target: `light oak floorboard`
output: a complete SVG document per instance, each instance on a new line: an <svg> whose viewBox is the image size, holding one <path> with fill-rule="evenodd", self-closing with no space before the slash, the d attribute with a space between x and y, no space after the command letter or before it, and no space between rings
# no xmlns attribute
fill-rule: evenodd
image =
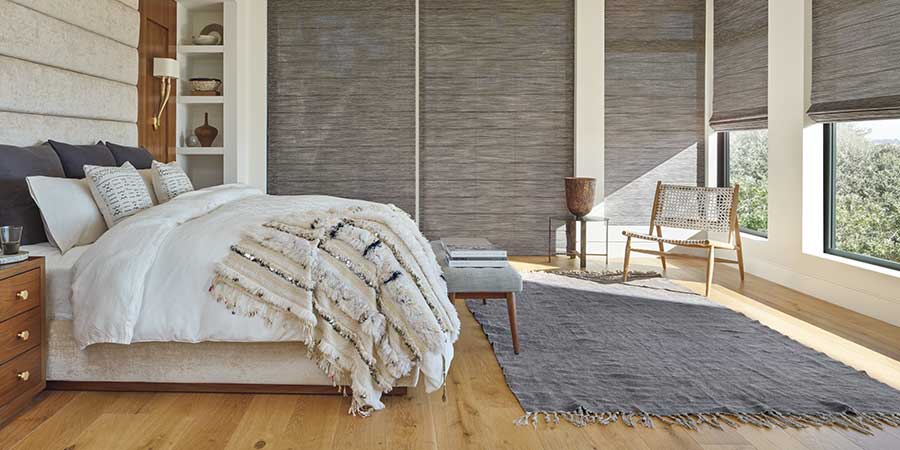
<svg viewBox="0 0 900 450"><path fill-rule="evenodd" d="M290 397L296 401L289 420L282 435L278 436L274 445L275 448L294 448L298 449L309 448L334 448L336 432L339 423L345 417L349 404L344 399L326 396L310 396L299 399L294 396Z"/></svg>
<svg viewBox="0 0 900 450"><path fill-rule="evenodd" d="M65 393L59 392L51 392L45 391L36 397L31 407L17 417L17 419L1 429L0 430L0 448L11 448L39 426L45 422L51 417L59 412L63 407L74 399L80 393L72 392Z"/></svg>
<svg viewBox="0 0 900 450"><path fill-rule="evenodd" d="M67 392L45 392L30 409L0 430L0 448L33 449L355 449L504 449L570 449L587 448L638 450L661 449L727 450L850 450L900 448L900 430L887 429L868 436L834 428L796 430L764 429L748 426L722 432L703 426L698 433L657 424L655 429L629 428L621 424L577 428L565 423L555 425L539 424L538 428L513 426L512 420L523 413L508 387L484 334L462 302L457 302L463 329L448 379L446 403L439 392L426 394L422 386L410 390L407 397L386 397L387 409L367 418L348 416L349 398L337 396ZM899 329L749 275L742 285L731 266L718 265L711 299L864 371L887 383L900 387ZM705 273L703 262L671 258L667 275L685 286L702 293ZM560 257L549 266L544 258L516 258L515 265L521 270L538 270L554 267L577 268L578 261ZM633 270L659 269L658 259L634 258ZM601 258L589 261L589 269L604 270ZM614 261L609 268L621 267L621 261Z"/></svg>

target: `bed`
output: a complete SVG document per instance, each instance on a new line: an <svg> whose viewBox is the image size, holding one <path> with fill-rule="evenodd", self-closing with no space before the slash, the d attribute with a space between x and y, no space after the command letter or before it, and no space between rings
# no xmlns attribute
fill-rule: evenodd
<svg viewBox="0 0 900 450"><path fill-rule="evenodd" d="M444 384L460 326L433 253L408 216L391 206L325 196L270 196L245 185L227 185L186 192L131 214L102 231L79 230L68 238L62 232L49 235L54 223L72 223L87 214L67 212L54 219L55 208L71 208L73 188L59 188L60 178L27 178L51 241L23 247L33 255L46 257L47 371L48 387L57 389L307 393L347 392L345 386L352 386L353 412L364 413L384 407L379 396L419 384L422 373L428 392ZM71 197L47 202L40 192ZM104 220L112 208L100 206ZM38 188L39 182L51 184L52 188Z"/></svg>
<svg viewBox="0 0 900 450"><path fill-rule="evenodd" d="M337 392L332 381L310 359L288 357L284 355L304 355L306 351L303 342L138 342L130 345L96 344L82 350L73 337L71 286L75 262L89 246L76 247L63 254L49 243L23 246L32 255L45 257L46 273L46 308L48 352L47 371L48 387L55 389L103 390L135 390L229 392L330 393ZM401 380L399 388L417 385L419 375L415 373ZM394 393L404 393L403 388Z"/></svg>

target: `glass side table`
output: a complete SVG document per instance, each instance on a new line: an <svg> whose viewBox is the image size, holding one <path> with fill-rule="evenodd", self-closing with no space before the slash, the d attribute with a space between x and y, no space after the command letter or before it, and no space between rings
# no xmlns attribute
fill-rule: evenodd
<svg viewBox="0 0 900 450"><path fill-rule="evenodd" d="M609 219L604 217L594 216L577 217L572 215L564 216L548 216L548 263L553 256L562 255L566 255L573 258L577 256L580 258L580 269L586 269L586 256L604 256L606 265L608 265L609 235ZM590 254L587 253L587 224L591 222L603 222L605 225L604 253ZM566 231L566 253L558 253L554 244L554 232L553 223L560 222L565 223ZM581 234L580 239L580 251L575 251L576 241L576 222L580 223Z"/></svg>

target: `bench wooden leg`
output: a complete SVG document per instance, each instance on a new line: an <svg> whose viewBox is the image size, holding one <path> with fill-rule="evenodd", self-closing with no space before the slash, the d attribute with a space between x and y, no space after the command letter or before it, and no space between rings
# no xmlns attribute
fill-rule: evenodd
<svg viewBox="0 0 900 450"><path fill-rule="evenodd" d="M519 342L517 330L516 303L515 293L511 292L506 294L511 337L512 337L513 346L515 354L519 354Z"/></svg>

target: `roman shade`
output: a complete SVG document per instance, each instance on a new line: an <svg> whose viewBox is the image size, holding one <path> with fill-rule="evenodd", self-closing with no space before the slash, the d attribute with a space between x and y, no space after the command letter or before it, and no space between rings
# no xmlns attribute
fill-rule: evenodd
<svg viewBox="0 0 900 450"><path fill-rule="evenodd" d="M812 0L812 81L811 106L808 112L811 119L821 122L880 119L900 117L900 37L897 31L900 27L900 1L861 0Z"/></svg>
<svg viewBox="0 0 900 450"><path fill-rule="evenodd" d="M420 146L420 226L428 239L483 237L517 255L542 255L546 253L547 216L567 214L563 178L574 173L574 0L525 0L489 2L481 0L420 0L421 141Z"/></svg>
<svg viewBox="0 0 900 450"><path fill-rule="evenodd" d="M714 0L714 63L713 114L710 119L710 126L718 131L760 129L767 128L768 24L768 0Z"/></svg>
<svg viewBox="0 0 900 450"><path fill-rule="evenodd" d="M605 0L605 91L604 214L613 226L647 225L651 215L654 191L659 180L674 184L701 185L705 182L705 84L706 0Z"/></svg>
<svg viewBox="0 0 900 450"><path fill-rule="evenodd" d="M415 106L416 102L415 53L415 0L343 0L339 2L315 0L269 0L268 5L268 192L276 195L323 194L394 204L411 214L415 213L416 201Z"/></svg>

